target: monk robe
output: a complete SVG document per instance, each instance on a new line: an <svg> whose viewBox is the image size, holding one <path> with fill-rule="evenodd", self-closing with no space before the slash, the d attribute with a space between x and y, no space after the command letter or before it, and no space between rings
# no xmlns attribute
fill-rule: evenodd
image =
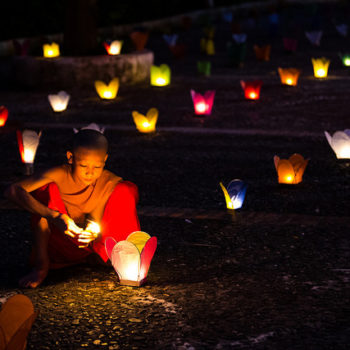
<svg viewBox="0 0 350 350"><path fill-rule="evenodd" d="M124 240L130 233L140 230L140 226L136 210L136 206L138 199L138 193L137 186L130 182L126 181L107 170L103 170L101 175L92 185L77 185L72 176L70 165L66 164L57 168L54 181L36 190L32 194L37 200L46 205L51 209L70 216L78 226L84 228L86 224L86 219L90 218L100 224L101 234L99 238L92 242L85 248L79 248L82 244L73 238L61 232L53 225L49 223L51 234L49 239L48 248L51 268L56 268L70 264L78 263L82 261L93 252L97 253L106 263L108 259L104 244L107 237L112 237L117 241ZM41 216L33 215L32 220L33 227L38 224Z"/></svg>

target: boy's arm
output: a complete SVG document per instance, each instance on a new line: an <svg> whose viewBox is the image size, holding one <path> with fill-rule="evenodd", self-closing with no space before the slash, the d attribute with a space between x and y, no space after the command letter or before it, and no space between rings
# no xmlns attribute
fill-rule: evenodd
<svg viewBox="0 0 350 350"><path fill-rule="evenodd" d="M53 168L40 175L34 175L21 181L12 184L6 189L4 195L15 203L20 207L34 214L41 216L54 223L56 227L67 234L73 237L75 234L80 233L79 228L75 225L73 220L66 214L62 214L49 208L34 198L30 193L31 192L51 182L56 182L60 175L60 168Z"/></svg>

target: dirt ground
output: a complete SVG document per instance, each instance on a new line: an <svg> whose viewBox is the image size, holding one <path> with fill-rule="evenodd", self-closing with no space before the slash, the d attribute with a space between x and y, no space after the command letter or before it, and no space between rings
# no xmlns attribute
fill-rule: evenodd
<svg viewBox="0 0 350 350"><path fill-rule="evenodd" d="M199 54L200 27L194 25L190 31L180 33L180 41L188 45L187 56L174 60L159 32L153 34L147 47L155 52L155 64L168 63L172 69L172 83L166 88L153 88L147 83L121 87L116 100L109 102L99 100L94 89L73 90L68 110L57 117L51 110L46 97L52 89L31 91L15 88L0 91L0 102L10 110L9 125L40 126L43 132L34 167L39 170L64 162L65 149L75 127L94 122L109 126L105 133L111 143L107 168L138 185L140 193L139 210L142 230L158 237L159 243L145 287L137 288L120 286L113 268L85 265L52 271L42 286L34 290L20 290L16 281L26 270L31 241L29 214L16 209L1 197L0 236L0 301L12 294L23 293L30 297L39 313L28 340L28 349L274 349L347 349L350 341L349 316L349 261L350 161L337 161L322 132L349 129L348 91L350 87L349 68L342 66L338 53L347 51L349 37L343 38L335 31L334 22L344 15L341 8L319 6L317 19L324 31L320 47L312 47L302 32L309 24L310 9L294 8L282 10L280 30L274 35L266 24L266 17L261 16L257 28L248 28L248 22L241 21L248 34L247 56L242 69L229 66L225 46L230 36L230 25L221 21L216 23L216 56L208 57ZM0 131L2 164L0 190L23 175L14 128ZM294 187L279 185L273 163L274 154L286 158L296 152L310 159L302 183ZM219 182L227 183L234 178L243 179L248 185L246 200L235 223L227 212ZM146 112L151 106L159 109L159 131L152 135L142 135L133 130L132 110ZM213 114L204 118L194 117L190 89L201 92L216 89ZM282 36L287 26L283 26L291 12L300 26L298 50L292 55L283 51ZM297 87L284 87L280 83L276 67L295 67L303 70ZM240 80L262 79L261 100L253 102L244 100ZM311 56L331 58L328 79L313 79ZM270 62L256 62L252 45L265 42L272 44ZM212 61L211 77L199 77L196 71L196 63L199 59Z"/></svg>

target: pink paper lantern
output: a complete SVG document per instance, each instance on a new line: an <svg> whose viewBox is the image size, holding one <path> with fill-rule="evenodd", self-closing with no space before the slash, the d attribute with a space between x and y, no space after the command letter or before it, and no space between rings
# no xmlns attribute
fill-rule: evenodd
<svg viewBox="0 0 350 350"><path fill-rule="evenodd" d="M215 90L210 90L206 91L204 95L199 94L201 93L196 92L193 90L191 90L191 95L194 107L194 111L196 115L210 115L211 113L214 101L215 94Z"/></svg>

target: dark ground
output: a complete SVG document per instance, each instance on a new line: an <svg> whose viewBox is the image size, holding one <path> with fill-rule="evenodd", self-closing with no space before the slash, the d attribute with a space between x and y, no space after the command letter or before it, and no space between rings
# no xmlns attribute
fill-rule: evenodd
<svg viewBox="0 0 350 350"><path fill-rule="evenodd" d="M0 234L3 238L0 247L0 298L19 292L29 296L40 313L29 337L29 349L240 349L348 349L350 340L349 313L349 212L350 162L338 161L323 135L324 129L332 132L349 128L348 92L350 87L349 71L343 67L337 55L349 46L349 39L339 37L326 17L322 17L325 30L320 48L313 48L302 36L297 53L289 56L282 51L281 37L269 38L249 31L248 55L244 68L236 69L228 67L224 47L229 31L222 22L217 29L217 54L213 59L213 75L208 78L197 77L195 65L200 56L197 47L199 32L194 29L182 38L190 44L189 55L180 61L172 59L160 36L154 35L148 46L155 51L156 63L168 62L172 68L172 85L163 89L151 88L147 85L121 86L117 99L112 102L101 102L93 89L73 92L68 110L58 117L53 116L47 101L47 91L1 90L0 101L10 109L10 121L42 124L43 134L34 167L39 170L64 161L64 150L72 133L70 128L59 128L62 124L74 126L90 122L117 126L133 125L130 112L134 109L144 112L151 107L160 108L159 126L189 126L199 128L242 129L242 136L231 135L161 132L151 135L141 135L133 131L106 130L111 146L107 168L139 185L141 229L159 238L159 245L152 263L147 284L139 289L119 286L113 269L84 265L52 272L42 286L34 291L17 289L17 280L25 269L30 246L29 214L14 209L2 199L0 222ZM302 184L292 187L277 185L272 156L288 157L295 151L310 159ZM2 131L1 136L2 171L0 175L1 191L9 183L19 178L22 170L14 134ZM243 178L249 185L245 203L235 223L225 214L225 206L218 182L228 183L233 178ZM189 88L203 92L208 88L217 90L212 116L202 119L193 117ZM260 102L243 101L239 80L260 78L264 81ZM277 66L293 66L303 69L298 88L280 86ZM331 58L330 77L323 81L313 79L310 58L323 55ZM272 42L271 62L255 62L251 45L264 39ZM255 135L244 136L246 130L256 130ZM276 136L263 135L261 131L274 132Z"/></svg>

